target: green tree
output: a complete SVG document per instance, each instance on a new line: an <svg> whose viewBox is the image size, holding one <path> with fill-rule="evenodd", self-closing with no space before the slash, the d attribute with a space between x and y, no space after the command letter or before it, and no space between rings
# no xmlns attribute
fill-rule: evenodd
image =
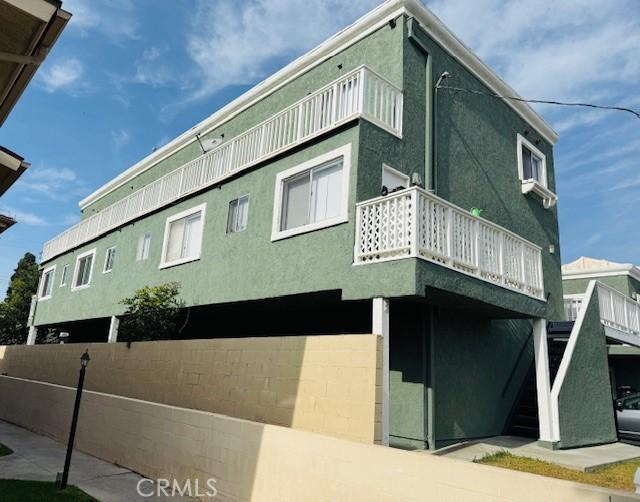
<svg viewBox="0 0 640 502"><path fill-rule="evenodd" d="M135 291L133 296L123 299L120 303L127 307L120 324L118 339L127 342L140 341L163 340L174 338L180 331L180 309L184 307L184 303L178 299L180 284L174 282L153 286L147 286Z"/></svg>
<svg viewBox="0 0 640 502"><path fill-rule="evenodd" d="M28 331L27 325L32 295L36 294L39 280L39 271L35 256L31 253L26 253L19 261L10 280L5 299L0 305L0 344L20 344L26 342Z"/></svg>

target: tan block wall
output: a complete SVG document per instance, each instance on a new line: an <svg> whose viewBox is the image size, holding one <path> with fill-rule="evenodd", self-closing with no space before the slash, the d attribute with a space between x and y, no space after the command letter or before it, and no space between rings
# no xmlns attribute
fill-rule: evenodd
<svg viewBox="0 0 640 502"><path fill-rule="evenodd" d="M331 335L147 342L135 343L129 348L123 343L109 343L21 346L0 346L0 374L69 386L77 385L80 355L88 348L91 359L84 386L89 390L233 416L250 420L328 434L366 443L380 442L381 436L381 338L373 335Z"/></svg>
<svg viewBox="0 0 640 502"><path fill-rule="evenodd" d="M149 477L175 479L183 485L187 478L204 486L208 478L215 479L218 495L212 501L257 502L408 502L412 501L537 502L544 501L617 502L638 500L631 495L534 475L419 453L354 442L312 433L201 412L87 391L82 402L76 445L79 450L127 467ZM65 441L73 405L74 389L7 377L0 377L0 418Z"/></svg>

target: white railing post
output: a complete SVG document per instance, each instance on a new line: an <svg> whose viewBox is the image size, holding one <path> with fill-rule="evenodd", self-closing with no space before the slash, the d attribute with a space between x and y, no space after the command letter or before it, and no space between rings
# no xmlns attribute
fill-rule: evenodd
<svg viewBox="0 0 640 502"><path fill-rule="evenodd" d="M364 68L359 71L358 86L358 93L357 112L364 115L364 100L365 88L364 84L366 76L366 72Z"/></svg>
<svg viewBox="0 0 640 502"><path fill-rule="evenodd" d="M446 222L446 237L447 253L446 260L448 264L452 263L453 256L454 252L453 247L453 212L451 208L447 207L445 212Z"/></svg>
<svg viewBox="0 0 640 502"><path fill-rule="evenodd" d="M419 199L420 195L417 188L413 188L411 194L411 203L412 211L411 215L412 219L412 233L411 252L410 250L411 256L418 257L418 244L421 240L422 230L419 225L421 218L420 216L421 206Z"/></svg>

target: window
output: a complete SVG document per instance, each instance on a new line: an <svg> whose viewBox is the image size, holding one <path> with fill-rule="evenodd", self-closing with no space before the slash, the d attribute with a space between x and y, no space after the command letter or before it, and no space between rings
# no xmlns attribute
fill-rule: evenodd
<svg viewBox="0 0 640 502"><path fill-rule="evenodd" d="M53 266L44 270L42 275L40 295L40 299L47 299L51 297L54 280L55 272L55 266Z"/></svg>
<svg viewBox="0 0 640 502"><path fill-rule="evenodd" d="M546 188L547 185L546 168L546 156L530 142L522 136L518 134L518 162L520 179L524 182L532 180Z"/></svg>
<svg viewBox="0 0 640 502"><path fill-rule="evenodd" d="M234 200L229 203L229 208L227 226L227 233L232 233L239 232L246 229L248 217L249 201L249 196L247 195Z"/></svg>
<svg viewBox="0 0 640 502"><path fill-rule="evenodd" d="M103 273L105 273L110 272L113 268L116 255L116 248L115 246L107 249L105 257L105 260L103 269Z"/></svg>
<svg viewBox="0 0 640 502"><path fill-rule="evenodd" d="M72 286L72 289L79 289L89 287L91 280L93 263L96 250L94 249L82 254L77 257Z"/></svg>
<svg viewBox="0 0 640 502"><path fill-rule="evenodd" d="M396 189L400 187L405 188L409 187L410 181L409 176L383 163L382 174L382 185L383 191L386 187L387 192L391 192Z"/></svg>
<svg viewBox="0 0 640 502"><path fill-rule="evenodd" d="M68 278L69 264L65 264L62 270L61 280L60 287L66 286Z"/></svg>
<svg viewBox="0 0 640 502"><path fill-rule="evenodd" d="M350 160L350 144L298 166L278 174L276 181L276 189L272 241L300 233L315 230L347 221L348 217L348 191Z"/></svg>
<svg viewBox="0 0 640 502"><path fill-rule="evenodd" d="M138 261L146 260L148 258L151 238L151 232L146 232L139 238L136 259Z"/></svg>
<svg viewBox="0 0 640 502"><path fill-rule="evenodd" d="M205 208L205 204L201 205L168 218L166 222L162 256L160 268L162 268L200 259Z"/></svg>

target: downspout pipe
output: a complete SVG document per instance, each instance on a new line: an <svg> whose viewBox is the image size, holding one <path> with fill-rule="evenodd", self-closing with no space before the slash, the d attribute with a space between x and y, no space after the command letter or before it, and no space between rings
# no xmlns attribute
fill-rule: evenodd
<svg viewBox="0 0 640 502"><path fill-rule="evenodd" d="M438 100L438 91L444 80L449 77L449 73L445 71L439 77L433 89L433 109L432 132L432 152L431 167L429 179L430 183L427 189L430 192L436 194L437 180L438 146L437 136Z"/></svg>

